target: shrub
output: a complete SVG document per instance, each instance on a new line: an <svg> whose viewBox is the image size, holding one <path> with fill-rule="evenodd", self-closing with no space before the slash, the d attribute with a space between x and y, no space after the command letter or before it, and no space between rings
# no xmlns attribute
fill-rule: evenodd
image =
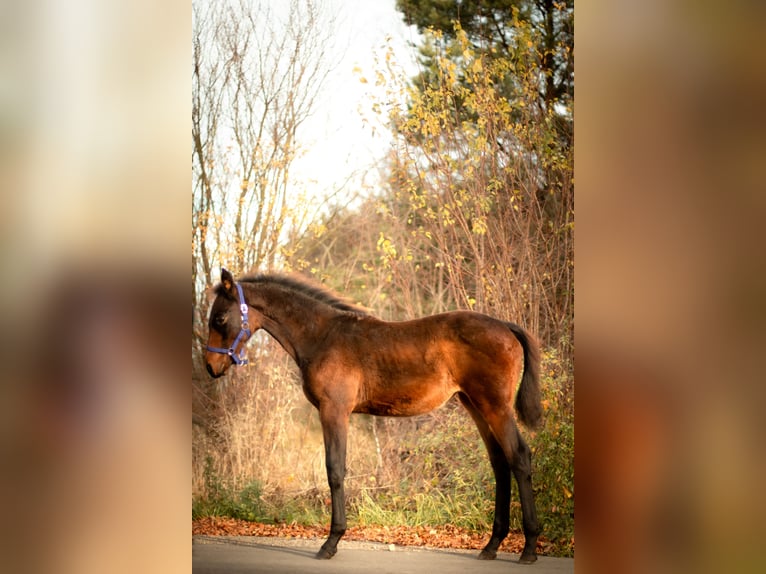
<svg viewBox="0 0 766 574"><path fill-rule="evenodd" d="M218 475L213 466L213 459L209 454L206 458L204 475L205 483L205 493L192 498L192 515L194 519L207 516L226 516L251 521L262 520L264 515L264 503L261 497L261 487L258 481L253 481L240 490L234 488L226 484Z"/></svg>
<svg viewBox="0 0 766 574"><path fill-rule="evenodd" d="M530 441L533 457L533 477L538 513L544 534L553 544L552 552L559 555L572 555L574 551L574 428L572 385L568 369L562 369L556 355L548 353L543 362L542 396L545 413L543 426Z"/></svg>

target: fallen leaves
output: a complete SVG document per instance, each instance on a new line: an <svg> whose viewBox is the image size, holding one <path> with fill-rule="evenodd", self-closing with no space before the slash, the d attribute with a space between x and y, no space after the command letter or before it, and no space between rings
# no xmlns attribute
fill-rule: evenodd
<svg viewBox="0 0 766 574"><path fill-rule="evenodd" d="M368 541L405 546L425 546L435 548L468 549L481 549L487 543L490 533L478 533L450 525L440 526L350 526L344 536L344 540ZM192 534L214 536L254 536L311 539L322 539L328 535L329 526L306 526L294 524L265 524L224 517L206 517L192 521ZM524 543L523 533L511 532L501 546L500 551L518 553L522 551ZM548 545L546 540L542 537L538 541L538 552L543 553Z"/></svg>

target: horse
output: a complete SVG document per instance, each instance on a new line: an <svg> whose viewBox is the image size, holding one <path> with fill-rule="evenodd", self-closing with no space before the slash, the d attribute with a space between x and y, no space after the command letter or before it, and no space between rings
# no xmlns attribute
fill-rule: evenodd
<svg viewBox="0 0 766 574"><path fill-rule="evenodd" d="M521 326L472 311L454 311L402 322L386 322L324 288L294 276L277 274L251 275L236 281L230 272L223 268L209 316L209 335L205 358L207 371L214 379L223 375L231 365L246 364L245 345L252 334L261 328L271 335L293 359L300 370L304 394L319 413L324 442L327 477L331 494L331 522L329 536L315 556L320 559L332 558L346 529L344 484L349 417L353 413L399 417L419 415L436 409L456 394L476 424L488 452L496 481L494 517L491 538L477 558L488 560L495 559L498 548L509 532L511 473L518 483L525 543L518 562L535 563L538 524L531 478L531 451L519 431L512 411L526 428L538 428L542 417L539 384L539 350L536 341ZM514 400L514 389L520 377L521 381Z"/></svg>

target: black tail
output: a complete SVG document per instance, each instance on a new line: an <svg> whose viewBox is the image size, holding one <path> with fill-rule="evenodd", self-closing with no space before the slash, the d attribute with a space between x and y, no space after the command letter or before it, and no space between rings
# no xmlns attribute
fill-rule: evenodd
<svg viewBox="0 0 766 574"><path fill-rule="evenodd" d="M515 400L515 409L519 419L527 428L532 429L538 428L542 419L542 408L540 396L539 379L540 357L537 343L524 329L510 321L507 325L522 345L524 360L524 370L521 382Z"/></svg>

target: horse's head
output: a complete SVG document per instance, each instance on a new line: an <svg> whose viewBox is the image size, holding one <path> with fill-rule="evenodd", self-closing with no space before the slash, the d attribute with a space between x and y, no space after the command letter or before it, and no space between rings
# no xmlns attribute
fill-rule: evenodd
<svg viewBox="0 0 766 574"><path fill-rule="evenodd" d="M250 337L259 327L252 313L248 313L248 306L244 298L244 293L229 271L222 268L221 273L221 283L216 288L216 297L211 308L208 326L209 331L206 356L206 367L211 376L216 378L224 374L231 364L248 364L245 355L245 345Z"/></svg>

